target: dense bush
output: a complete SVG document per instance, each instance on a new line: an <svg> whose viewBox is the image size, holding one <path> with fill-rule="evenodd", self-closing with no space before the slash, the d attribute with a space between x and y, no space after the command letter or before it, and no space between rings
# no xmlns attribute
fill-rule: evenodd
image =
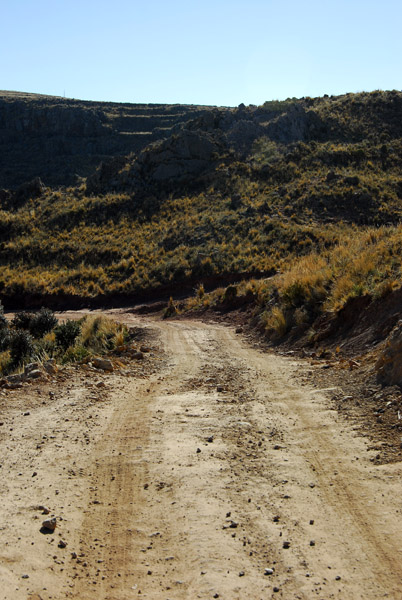
<svg viewBox="0 0 402 600"><path fill-rule="evenodd" d="M2 352L8 349L10 344L10 331L7 326L5 326L0 328L0 352Z"/></svg>
<svg viewBox="0 0 402 600"><path fill-rule="evenodd" d="M79 336L81 329L81 324L77 321L73 321L69 320L59 324L55 329L55 334L56 342L58 346L65 350L74 344L75 340Z"/></svg>
<svg viewBox="0 0 402 600"><path fill-rule="evenodd" d="M52 330L57 324L57 319L54 314L51 310L46 308L42 308L33 318L30 325L29 329L33 336L37 338L41 338L46 333Z"/></svg>
<svg viewBox="0 0 402 600"><path fill-rule="evenodd" d="M31 326L31 324L34 318L34 314L26 311L22 311L20 312L15 314L15 315L12 321L13 326L17 329L30 330Z"/></svg>
<svg viewBox="0 0 402 600"><path fill-rule="evenodd" d="M31 335L27 331L23 330L16 330L11 332L9 344L12 365L16 366L20 365L24 360L31 358L34 352L35 348L34 341Z"/></svg>
<svg viewBox="0 0 402 600"><path fill-rule="evenodd" d="M52 330L57 324L57 320L52 311L46 308L42 308L39 312L35 314L27 311L22 311L16 314L15 315L12 321L13 326L17 329L27 330L36 338L43 337L44 334Z"/></svg>

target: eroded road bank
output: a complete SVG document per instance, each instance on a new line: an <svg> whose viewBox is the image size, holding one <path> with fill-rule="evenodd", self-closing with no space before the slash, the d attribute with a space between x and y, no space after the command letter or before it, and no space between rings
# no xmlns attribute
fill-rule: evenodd
<svg viewBox="0 0 402 600"><path fill-rule="evenodd" d="M401 569L402 555L400 464L373 466L365 439L358 436L329 406L325 393L306 382L304 367L295 361L251 349L232 329L220 325L186 322L153 322L168 357L158 372L141 378L113 374L107 377L107 399L103 405L81 404L78 427L83 426L90 442L78 448L73 443L72 428L57 438L60 449L36 456L30 447L25 450L25 460L39 472L47 466L59 493L50 499L64 518L59 527L69 546L58 549L58 538L36 540L38 523L31 514L25 521L29 535L21 538L17 552L12 540L13 511L8 509L5 533L9 544L3 551L2 578L11 589L6 598L95 598L121 600L137 598L160 599L257 599L276 598L369 599L402 597ZM1 490L5 503L19 494L20 520L29 497L41 504L44 488L26 478L26 493L22 486ZM40 406L33 408L30 433L44 424ZM80 481L64 477L68 467L82 470ZM10 476L19 467L7 458L5 466ZM21 580L23 568L30 578ZM37 543L28 547L28 538Z"/></svg>

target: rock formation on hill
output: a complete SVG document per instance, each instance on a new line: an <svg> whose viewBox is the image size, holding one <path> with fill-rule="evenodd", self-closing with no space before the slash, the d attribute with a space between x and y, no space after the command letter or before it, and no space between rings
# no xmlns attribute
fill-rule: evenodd
<svg viewBox="0 0 402 600"><path fill-rule="evenodd" d="M101 161L139 151L151 142L169 136L173 128L208 111L208 107L185 105L131 104L99 102L89 102L56 97L0 91L0 188L14 188L39 176L47 185L66 185L76 183L78 176L85 177L92 173Z"/></svg>

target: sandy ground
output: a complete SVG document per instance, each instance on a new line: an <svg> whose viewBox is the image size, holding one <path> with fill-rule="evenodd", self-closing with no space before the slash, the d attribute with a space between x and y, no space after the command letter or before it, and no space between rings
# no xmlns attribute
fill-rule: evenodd
<svg viewBox="0 0 402 600"><path fill-rule="evenodd" d="M154 600L193 599L354 599L402 598L401 462L379 466L370 461L375 451L331 406L328 398L334 389L316 389L304 363L252 349L231 327L195 322L152 322L165 358L151 351L143 367L106 374L67 369L44 384L34 383L19 390L1 391L0 597L9 600L90 599L121 600L143 598ZM41 533L42 504L59 520L54 533ZM147 326L151 323L128 315L129 321Z"/></svg>

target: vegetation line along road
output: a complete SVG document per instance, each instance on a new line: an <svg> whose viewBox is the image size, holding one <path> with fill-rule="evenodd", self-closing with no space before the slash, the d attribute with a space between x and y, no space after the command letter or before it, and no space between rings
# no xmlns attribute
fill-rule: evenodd
<svg viewBox="0 0 402 600"><path fill-rule="evenodd" d="M131 367L102 376L100 371L65 371L53 398L47 399L46 384L28 389L20 400L16 389L3 417L12 430L11 438L2 436L3 474L7 483L0 491L5 518L2 579L13 591L15 600L36 594L44 600L52 598L200 598L337 598L372 599L398 596L402 593L398 572L401 543L399 531L400 464L378 467L369 460L375 453L330 406L327 393L306 380L306 369L300 362L253 349L231 328L188 321L150 322L119 314L132 325L150 326L160 334L151 340L152 351L128 378ZM40 534L37 505L46 503L59 519L54 535ZM29 415L21 416L21 406L30 406ZM16 527L20 533L19 541L14 540ZM61 538L68 546L56 546Z"/></svg>

